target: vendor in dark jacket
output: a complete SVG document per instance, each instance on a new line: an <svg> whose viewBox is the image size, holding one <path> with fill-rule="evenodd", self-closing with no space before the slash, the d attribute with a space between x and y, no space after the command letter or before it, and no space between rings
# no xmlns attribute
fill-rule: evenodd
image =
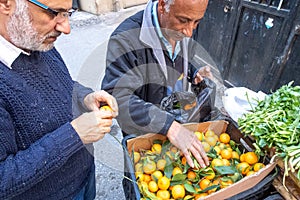
<svg viewBox="0 0 300 200"><path fill-rule="evenodd" d="M112 118L116 116L118 111L116 99L105 91L94 92L73 81L62 58L54 46L54 42L62 33L66 34L70 33L69 17L71 13L72 1L68 0L0 0L0 7L0 199L44 200L77 199L91 200L95 198L95 170L92 143L101 139L111 130ZM101 104L108 104L114 111L106 111L98 109ZM77 114L81 111L87 111L79 116L73 116L72 107L77 108Z"/></svg>
<svg viewBox="0 0 300 200"><path fill-rule="evenodd" d="M186 91L188 88L188 83L197 84L202 81L204 76L211 76L209 67L202 67L199 70L192 65L194 57L191 54L193 48L189 47L191 38L194 30L206 11L208 0L164 0L152 1L150 0L144 10L126 19L112 34L108 44L106 69L105 76L102 83L102 88L116 97L119 107L120 113L117 119L120 126L125 134L133 134L158 133L166 135L172 144L176 146L182 151L190 166L194 166L190 154L191 152L203 168L210 163L209 162L201 143L193 133L176 121L174 116L159 107L162 99L171 94L172 91Z"/></svg>

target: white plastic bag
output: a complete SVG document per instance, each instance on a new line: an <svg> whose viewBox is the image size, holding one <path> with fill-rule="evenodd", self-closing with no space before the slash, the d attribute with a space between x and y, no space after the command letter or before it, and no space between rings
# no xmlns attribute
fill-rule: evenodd
<svg viewBox="0 0 300 200"><path fill-rule="evenodd" d="M257 101L259 101L264 99L266 94L260 91L259 92L255 92L247 88L243 87L233 87L235 88L230 88L225 90L222 99L223 104L226 111L233 120L237 122L238 118L240 118L243 114L248 112L251 110L251 106L254 107L257 105ZM250 105L249 102L252 104Z"/></svg>

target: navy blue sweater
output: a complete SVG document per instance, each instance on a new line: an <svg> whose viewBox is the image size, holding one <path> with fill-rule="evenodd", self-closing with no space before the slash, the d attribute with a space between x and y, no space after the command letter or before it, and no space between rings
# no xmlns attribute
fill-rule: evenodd
<svg viewBox="0 0 300 200"><path fill-rule="evenodd" d="M22 54L16 59L10 69L0 62L0 199L70 199L79 192L86 182L92 165L94 161L93 157L83 144L78 135L69 123L72 119L72 95L74 84L62 59L56 50L54 49L44 53L38 52L34 52L29 56Z"/></svg>

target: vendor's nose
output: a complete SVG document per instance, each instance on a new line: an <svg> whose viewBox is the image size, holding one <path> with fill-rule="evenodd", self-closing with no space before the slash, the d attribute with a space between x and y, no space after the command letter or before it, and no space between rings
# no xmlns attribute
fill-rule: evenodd
<svg viewBox="0 0 300 200"><path fill-rule="evenodd" d="M57 23L55 28L56 30L65 34L69 34L71 30L69 20L69 18L65 19L63 22Z"/></svg>
<svg viewBox="0 0 300 200"><path fill-rule="evenodd" d="M185 26L183 30L183 34L187 37L192 37L193 31L196 27L193 22L188 23L186 26Z"/></svg>

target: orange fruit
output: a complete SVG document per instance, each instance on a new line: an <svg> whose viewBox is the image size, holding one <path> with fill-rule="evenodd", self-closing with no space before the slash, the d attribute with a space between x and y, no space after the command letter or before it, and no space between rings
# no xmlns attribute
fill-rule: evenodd
<svg viewBox="0 0 300 200"><path fill-rule="evenodd" d="M112 111L111 107L107 105L100 107L100 110L108 111Z"/></svg>
<svg viewBox="0 0 300 200"><path fill-rule="evenodd" d="M253 167L253 170L256 172L265 167L266 166L262 163L255 163Z"/></svg>
<svg viewBox="0 0 300 200"><path fill-rule="evenodd" d="M175 167L172 172L172 176L175 176L177 174L182 174L182 170L178 167Z"/></svg>
<svg viewBox="0 0 300 200"><path fill-rule="evenodd" d="M161 171L157 170L155 171L151 174L151 178L152 180L157 182L162 176L163 178L163 175Z"/></svg>
<svg viewBox="0 0 300 200"><path fill-rule="evenodd" d="M238 163L236 166L236 167L238 170L238 171L244 175L246 175L250 170L250 165L246 162L240 162L242 163Z"/></svg>
<svg viewBox="0 0 300 200"><path fill-rule="evenodd" d="M135 172L143 172L143 167L142 163L137 163L135 166Z"/></svg>
<svg viewBox="0 0 300 200"><path fill-rule="evenodd" d="M229 179L223 180L221 178L220 182L220 186L221 188L225 188L233 184L233 181L232 180L228 178Z"/></svg>
<svg viewBox="0 0 300 200"><path fill-rule="evenodd" d="M174 146L171 146L170 149L170 151L174 153L174 154L178 152L178 148Z"/></svg>
<svg viewBox="0 0 300 200"><path fill-rule="evenodd" d="M141 172L135 172L135 174L136 180L140 181L144 181L144 174Z"/></svg>
<svg viewBox="0 0 300 200"><path fill-rule="evenodd" d="M210 151L210 145L206 142L203 141L202 144L203 147L205 152L206 152L206 153Z"/></svg>
<svg viewBox="0 0 300 200"><path fill-rule="evenodd" d="M255 173L254 171L250 171L245 175L248 176L249 176Z"/></svg>
<svg viewBox="0 0 300 200"><path fill-rule="evenodd" d="M211 165L213 169L217 166L223 166L224 165L222 160L218 158L216 158L212 160Z"/></svg>
<svg viewBox="0 0 300 200"><path fill-rule="evenodd" d="M207 169L208 171L204 174L206 175L205 178L209 180L211 180L215 178L215 173L212 168L208 167Z"/></svg>
<svg viewBox="0 0 300 200"><path fill-rule="evenodd" d="M150 192L156 192L158 190L158 186L156 182L154 181L150 181L148 184L148 188Z"/></svg>
<svg viewBox="0 0 300 200"><path fill-rule="evenodd" d="M134 162L135 164L140 160L140 156L141 157L139 152L135 152L134 150L134 156L133 154L134 158Z"/></svg>
<svg viewBox="0 0 300 200"><path fill-rule="evenodd" d="M158 170L164 171L164 169L166 165L166 160L162 159L159 159L156 164Z"/></svg>
<svg viewBox="0 0 300 200"><path fill-rule="evenodd" d="M152 180L150 175L148 174L144 174L144 182L148 183Z"/></svg>
<svg viewBox="0 0 300 200"><path fill-rule="evenodd" d="M192 181L194 181L196 178L197 177L195 172L193 171L188 171L187 176L188 179Z"/></svg>
<svg viewBox="0 0 300 200"><path fill-rule="evenodd" d="M258 162L258 156L253 152L249 152L245 153L245 160L248 164L252 165Z"/></svg>
<svg viewBox="0 0 300 200"><path fill-rule="evenodd" d="M144 165L143 164L143 169L144 173L148 174L152 174L156 169L156 164L155 162L151 160L152 161L146 161Z"/></svg>
<svg viewBox="0 0 300 200"><path fill-rule="evenodd" d="M217 141L217 139L213 136L208 136L208 138L207 136L205 140L209 145L214 147L216 145Z"/></svg>
<svg viewBox="0 0 300 200"><path fill-rule="evenodd" d="M216 133L212 130L207 130L205 134L205 137L214 136L215 134Z"/></svg>
<svg viewBox="0 0 300 200"><path fill-rule="evenodd" d="M245 153L241 154L239 160L240 158L240 162L245 162L245 154L243 154Z"/></svg>
<svg viewBox="0 0 300 200"><path fill-rule="evenodd" d="M236 159L239 160L240 158L239 154L237 153L239 152L233 151L232 152L232 159Z"/></svg>
<svg viewBox="0 0 300 200"><path fill-rule="evenodd" d="M162 146L159 144L153 144L151 148L151 151L156 154L160 154L162 149Z"/></svg>
<svg viewBox="0 0 300 200"><path fill-rule="evenodd" d="M183 156L181 160L181 163L184 165L186 165L187 161L185 157Z"/></svg>
<svg viewBox="0 0 300 200"><path fill-rule="evenodd" d="M200 198L208 196L208 193L203 193L195 195L195 199L200 199Z"/></svg>
<svg viewBox="0 0 300 200"><path fill-rule="evenodd" d="M222 133L221 135L220 133L219 140L219 141L225 144L228 144L230 141L230 135L226 133Z"/></svg>
<svg viewBox="0 0 300 200"><path fill-rule="evenodd" d="M220 147L218 146L214 146L214 150L215 150L217 155L219 155L221 151Z"/></svg>
<svg viewBox="0 0 300 200"><path fill-rule="evenodd" d="M157 197L163 200L167 200L170 199L170 194L168 190L158 190L156 194Z"/></svg>
<svg viewBox="0 0 300 200"><path fill-rule="evenodd" d="M203 178L199 183L199 185L201 189L202 190L206 189L211 183L210 180L209 180L205 178Z"/></svg>
<svg viewBox="0 0 300 200"><path fill-rule="evenodd" d="M204 137L202 132L196 131L193 133L197 136L198 140L202 141Z"/></svg>
<svg viewBox="0 0 300 200"><path fill-rule="evenodd" d="M171 194L172 192L172 196L175 200L176 199L184 198L185 196L185 189L183 185L174 185L174 187L172 189Z"/></svg>
<svg viewBox="0 0 300 200"><path fill-rule="evenodd" d="M221 150L227 148L226 145L227 144L221 143L218 145Z"/></svg>
<svg viewBox="0 0 300 200"><path fill-rule="evenodd" d="M158 188L162 190L167 190L169 188L170 184L170 180L165 176L161 177L158 181Z"/></svg>
<svg viewBox="0 0 300 200"><path fill-rule="evenodd" d="M222 159L223 165L226 166L230 166L231 165L229 160L225 159Z"/></svg>
<svg viewBox="0 0 300 200"><path fill-rule="evenodd" d="M227 159L228 160L232 158L232 151L228 149L224 149L222 150L221 150L220 154L223 159Z"/></svg>

